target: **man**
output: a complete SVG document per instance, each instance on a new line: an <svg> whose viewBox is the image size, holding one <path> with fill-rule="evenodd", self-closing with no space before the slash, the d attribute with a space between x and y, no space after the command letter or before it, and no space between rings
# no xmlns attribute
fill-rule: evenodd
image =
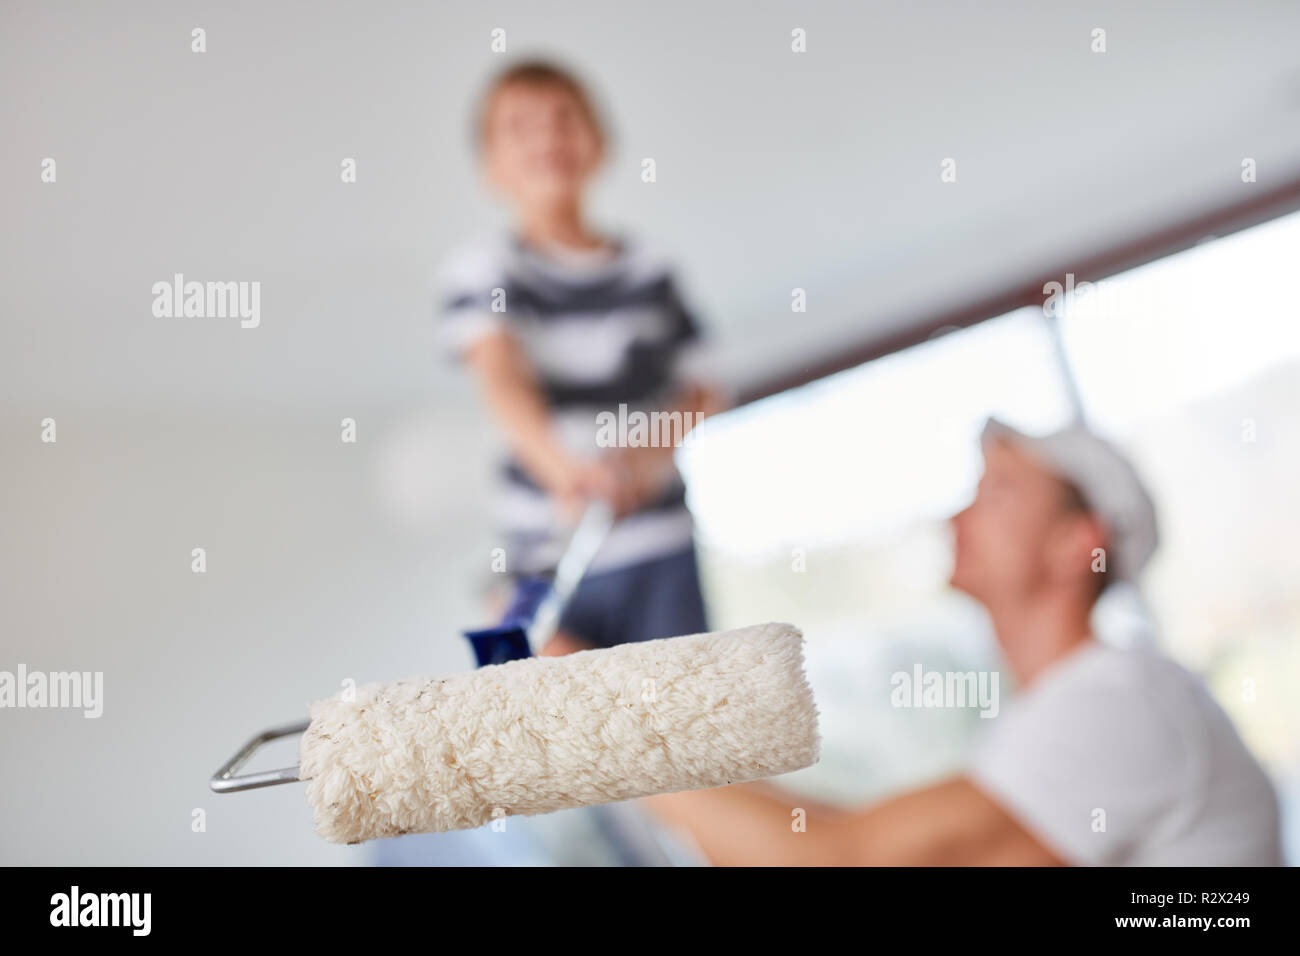
<svg viewBox="0 0 1300 956"><path fill-rule="evenodd" d="M1110 445L1079 426L1034 439L991 419L982 434L985 470L972 505L954 517L955 555L951 584L983 603L1021 694L993 723L964 774L864 809L819 808L764 783L653 797L643 802L667 823L687 830L715 864L1280 865L1278 810L1271 784L1198 679L1156 652L1113 648L1098 641L1090 630L1091 609L1109 577L1133 578L1153 553L1157 537L1153 505L1130 464ZM798 807L806 810L806 831L791 826Z"/></svg>

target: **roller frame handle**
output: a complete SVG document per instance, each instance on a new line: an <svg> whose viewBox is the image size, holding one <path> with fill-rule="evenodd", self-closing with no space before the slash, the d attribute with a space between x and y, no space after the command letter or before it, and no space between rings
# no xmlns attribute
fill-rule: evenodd
<svg viewBox="0 0 1300 956"><path fill-rule="evenodd" d="M297 723L266 729L248 740L210 779L210 790L219 793L237 792L299 781L300 766L290 767L241 775L236 774L254 755L261 747L274 740L284 737L303 734L310 725L310 721L302 721Z"/></svg>

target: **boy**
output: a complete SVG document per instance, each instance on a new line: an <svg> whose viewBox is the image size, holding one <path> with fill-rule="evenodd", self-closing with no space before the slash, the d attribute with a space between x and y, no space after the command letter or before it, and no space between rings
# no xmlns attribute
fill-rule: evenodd
<svg viewBox="0 0 1300 956"><path fill-rule="evenodd" d="M626 237L608 237L591 230L583 215L583 191L603 159L605 135L590 98L572 75L548 63L530 62L509 68L491 83L481 105L476 132L485 178L516 215L513 234L466 249L449 260L442 271L444 329L453 352L472 369L495 421L504 431L511 455L501 474L500 503L510 572L535 575L553 569L572 521L585 500L606 499L620 517L542 654L707 631L684 485L672 461L673 447L598 447L598 415L633 410L680 412L687 423L718 409L718 395L698 375L699 332L666 267Z"/></svg>

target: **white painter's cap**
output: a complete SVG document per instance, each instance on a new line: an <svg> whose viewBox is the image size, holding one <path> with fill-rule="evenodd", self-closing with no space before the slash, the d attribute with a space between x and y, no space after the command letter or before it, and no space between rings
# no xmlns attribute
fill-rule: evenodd
<svg viewBox="0 0 1300 956"><path fill-rule="evenodd" d="M1134 580L1158 545L1157 521L1153 501L1131 463L1118 449L1083 426L1075 425L1045 436L1030 436L994 418L989 418L981 435L982 446L996 440L1006 440L1023 450L1046 468L1076 487L1090 509L1107 528L1110 538L1109 570L1118 578Z"/></svg>

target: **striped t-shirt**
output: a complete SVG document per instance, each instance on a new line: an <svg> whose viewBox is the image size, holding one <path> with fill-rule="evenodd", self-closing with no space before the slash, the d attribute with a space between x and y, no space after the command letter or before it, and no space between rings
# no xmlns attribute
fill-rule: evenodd
<svg viewBox="0 0 1300 956"><path fill-rule="evenodd" d="M512 236L473 245L448 259L441 270L442 332L452 354L458 355L481 336L503 328L509 330L527 358L550 410L557 438L577 459L592 460L606 451L598 445L601 413L649 412L670 407L685 382L700 377L700 333L693 315L683 302L666 263L636 243L623 241L600 253L537 249ZM515 460L505 460L498 473L498 522L507 542L507 565L512 572L534 574L552 569L568 536L557 506ZM691 544L693 526L680 476L676 475L660 498L618 522L591 566L592 573L632 565L684 550Z"/></svg>

